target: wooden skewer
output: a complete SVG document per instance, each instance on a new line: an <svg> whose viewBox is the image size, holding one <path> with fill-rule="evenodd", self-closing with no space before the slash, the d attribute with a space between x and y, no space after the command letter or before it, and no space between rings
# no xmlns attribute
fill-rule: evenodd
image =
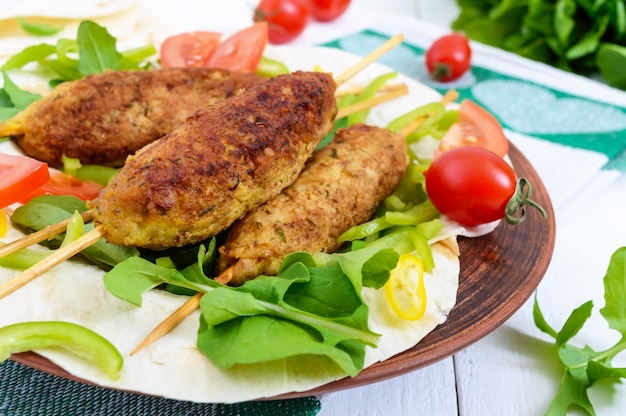
<svg viewBox="0 0 626 416"><path fill-rule="evenodd" d="M36 232L27 235L21 238L0 247L0 258L8 255L27 247L52 238L64 231L71 220L71 216L70 218L55 224L50 225ZM92 218L92 211L86 211L81 214L84 222L89 222Z"/></svg>
<svg viewBox="0 0 626 416"><path fill-rule="evenodd" d="M351 88L346 88L339 91L335 94L335 97L340 97L344 96L348 94L360 94L365 89L361 86L355 86ZM388 84L381 87L378 91L379 93L390 92L399 89L403 89L405 86L405 84Z"/></svg>
<svg viewBox="0 0 626 416"><path fill-rule="evenodd" d="M200 301L204 293L198 293L189 299L175 311L152 330L148 335L131 353L131 355L135 354L150 344L169 333L189 315L199 307ZM425 117L419 117L400 132L404 138L413 131L418 128L421 123L427 118ZM441 105L446 105L454 101L458 98L458 93L453 90L449 90L440 101Z"/></svg>
<svg viewBox="0 0 626 416"><path fill-rule="evenodd" d="M400 136L406 137L412 132L417 129L420 125L427 117L426 115L421 117L416 118L415 120L400 131ZM459 97L458 93L454 90L448 90L439 102L444 106L454 101Z"/></svg>
<svg viewBox="0 0 626 416"><path fill-rule="evenodd" d="M188 316L199 307L201 299L204 293L200 292L190 298L182 305L156 327L150 333L130 354L132 356L147 346L170 332Z"/></svg>
<svg viewBox="0 0 626 416"><path fill-rule="evenodd" d="M79 238L75 240L66 246L57 249L55 253L26 270L14 278L0 285L0 299L4 298L62 262L68 259L82 250L92 245L104 236L103 230L100 225L93 229Z"/></svg>
<svg viewBox="0 0 626 416"><path fill-rule="evenodd" d="M404 40L404 36L400 34L394 36L384 43L353 66L349 68L334 79L338 87L353 77L362 70L377 60L399 44Z"/></svg>
<svg viewBox="0 0 626 416"><path fill-rule="evenodd" d="M377 105L394 99L404 95L408 94L409 91L407 85L401 85L400 88L395 88L389 92L384 94L378 95L366 100L357 103L343 108L339 110L335 119L339 119L365 109L367 109Z"/></svg>
<svg viewBox="0 0 626 416"><path fill-rule="evenodd" d="M71 220L71 217L58 223L50 225L36 232L27 235L21 238L0 247L0 258L8 255L27 247L41 242L54 237L64 231ZM408 93L408 87L404 84L400 84L388 89L387 93L375 96L371 98L344 108L339 111L336 117L338 119L353 114L357 112L397 98ZM91 221L93 215L91 211L86 211L80 214L85 222Z"/></svg>

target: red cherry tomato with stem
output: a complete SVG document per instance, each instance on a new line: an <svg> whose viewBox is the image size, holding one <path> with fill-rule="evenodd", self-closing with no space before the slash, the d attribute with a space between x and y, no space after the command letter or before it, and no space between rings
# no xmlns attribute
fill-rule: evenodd
<svg viewBox="0 0 626 416"><path fill-rule="evenodd" d="M434 42L427 50L425 56L425 61L428 72L433 79L442 82L446 82L455 80L459 78L469 70L471 66L471 49L468 39L463 35L459 33L452 33L441 37Z"/></svg>
<svg viewBox="0 0 626 416"><path fill-rule="evenodd" d="M433 161L425 174L425 184L427 193L434 206L449 219L465 226L472 227L488 223L505 218L507 222L514 224L524 221L526 204L539 210L542 216L546 217L546 211L539 205L530 199L531 185L523 178L517 178L513 168L501 157L486 149L474 146L463 146L445 152Z"/></svg>
<svg viewBox="0 0 626 416"><path fill-rule="evenodd" d="M314 19L323 22L328 22L334 20L343 14L347 9L350 4L350 0L308 0L312 15Z"/></svg>
<svg viewBox="0 0 626 416"><path fill-rule="evenodd" d="M286 43L294 39L302 33L306 27L310 19L310 11L308 5L302 0L261 0L255 9L253 18L255 22L265 21L268 23L269 39L270 43L277 44L281 44Z"/></svg>

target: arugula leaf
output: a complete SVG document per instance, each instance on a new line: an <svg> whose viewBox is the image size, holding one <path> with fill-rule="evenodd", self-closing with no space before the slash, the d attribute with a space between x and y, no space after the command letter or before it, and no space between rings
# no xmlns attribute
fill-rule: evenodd
<svg viewBox="0 0 626 416"><path fill-rule="evenodd" d="M560 347L564 345L573 337L578 333L591 314L593 307L593 301L588 301L573 311L568 318L562 328L557 335L556 342L557 347Z"/></svg>
<svg viewBox="0 0 626 416"><path fill-rule="evenodd" d="M300 355L323 355L335 362L343 371L352 376L356 375L363 367L366 345L375 345L378 336L370 331L367 326L368 309L355 289L339 267L308 268L304 263L294 263L276 276L261 276L247 282L239 288L220 287L205 294L201 301L202 316L198 339L198 348L220 368L229 368L236 364L251 364L282 359Z"/></svg>
<svg viewBox="0 0 626 416"><path fill-rule="evenodd" d="M311 354L324 356L333 361L349 375L355 375L362 369L366 345L374 345L379 337L367 328L368 309L361 297L360 292L336 262L319 267L309 253L294 253L285 259L277 276L260 276L239 287L222 286L205 275L208 258L214 258L216 246L207 251L200 250L197 263L187 267L181 271L157 265L142 258L131 258L119 264L104 276L105 287L114 295L140 307L142 293L164 283L202 292L200 327L198 335L198 348L219 367L228 368L236 364L249 364Z"/></svg>
<svg viewBox="0 0 626 416"><path fill-rule="evenodd" d="M4 70L18 69L21 68L29 63L34 62L41 61L52 55L56 52L56 48L54 45L44 44L38 44L36 45L28 46L20 52L10 57L1 67Z"/></svg>
<svg viewBox="0 0 626 416"><path fill-rule="evenodd" d="M2 70L3 86L0 90L0 122L12 117L28 106L31 103L41 98L40 94L35 94L21 89L11 80L5 71Z"/></svg>
<svg viewBox="0 0 626 416"><path fill-rule="evenodd" d="M546 321L539 307L536 295L534 305L533 314L535 325L543 332L555 338L555 349L563 368L563 375L559 389L548 410L547 415L565 415L571 407L578 407L589 415L596 415L586 391L594 384L601 381L617 383L626 378L626 368L613 368L611 362L617 354L626 349L626 301L626 247L621 247L612 256L607 271L604 277L605 305L600 311L601 315L606 319L611 328L620 332L623 336L615 345L604 351L596 351L589 346L579 347L569 344L572 339L583 327L592 313L593 303L589 301L583 304L572 312L559 332L555 331Z"/></svg>
<svg viewBox="0 0 626 416"><path fill-rule="evenodd" d="M79 50L79 59L78 68L81 74L85 75L101 73L108 69L115 70L119 69L121 57L121 55L116 48L116 39L103 27L91 21L84 21L80 23L78 30L77 39Z"/></svg>
<svg viewBox="0 0 626 416"><path fill-rule="evenodd" d="M626 310L623 305L626 305L626 281L623 276L626 276L626 246L616 251L611 258L608 270L604 279L604 290L605 306L599 311L606 320L611 328L619 331L622 335L626 336Z"/></svg>

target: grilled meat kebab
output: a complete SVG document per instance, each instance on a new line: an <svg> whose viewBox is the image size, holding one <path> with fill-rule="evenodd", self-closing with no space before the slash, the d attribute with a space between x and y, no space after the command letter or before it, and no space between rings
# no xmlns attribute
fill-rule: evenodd
<svg viewBox="0 0 626 416"><path fill-rule="evenodd" d="M407 148L403 137L383 128L364 125L355 125L339 131L331 143L317 152L306 165L297 180L280 194L249 212L231 227L224 245L219 250L218 273L216 280L224 284L239 285L261 274L276 275L282 261L288 254L296 251L317 252L332 252L338 248L337 238L346 230L370 219L379 205L397 186L408 164Z"/></svg>
<svg viewBox="0 0 626 416"><path fill-rule="evenodd" d="M218 102L197 112L166 136L146 146L129 158L124 166L97 198L88 204L94 215L95 222L101 224L107 240L112 243L160 250L170 247L186 245L201 241L224 230L248 211L275 196L294 181L318 144L332 128L337 109L335 96L336 85L331 74L299 71L292 74L277 76L240 94Z"/></svg>
<svg viewBox="0 0 626 416"><path fill-rule="evenodd" d="M63 155L78 159L84 164L97 164L121 167L127 157L145 145L167 134L197 110L238 93L242 90L263 82L266 78L253 74L206 68L170 68L157 70L139 71L110 71L61 84L47 96L35 102L15 117L0 124L0 137L13 136L25 154L45 162L54 167L61 167Z"/></svg>

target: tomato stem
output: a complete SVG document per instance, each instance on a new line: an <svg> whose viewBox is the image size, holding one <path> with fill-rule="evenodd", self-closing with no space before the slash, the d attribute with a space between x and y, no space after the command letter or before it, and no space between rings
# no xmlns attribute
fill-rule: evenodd
<svg viewBox="0 0 626 416"><path fill-rule="evenodd" d="M518 179L515 192L507 204L505 211L505 220L510 224L518 224L524 221L526 216L526 211L525 206L527 205L537 209L544 218L547 218L547 214L544 208L536 202L530 199L532 192L532 184L525 178L522 177Z"/></svg>

